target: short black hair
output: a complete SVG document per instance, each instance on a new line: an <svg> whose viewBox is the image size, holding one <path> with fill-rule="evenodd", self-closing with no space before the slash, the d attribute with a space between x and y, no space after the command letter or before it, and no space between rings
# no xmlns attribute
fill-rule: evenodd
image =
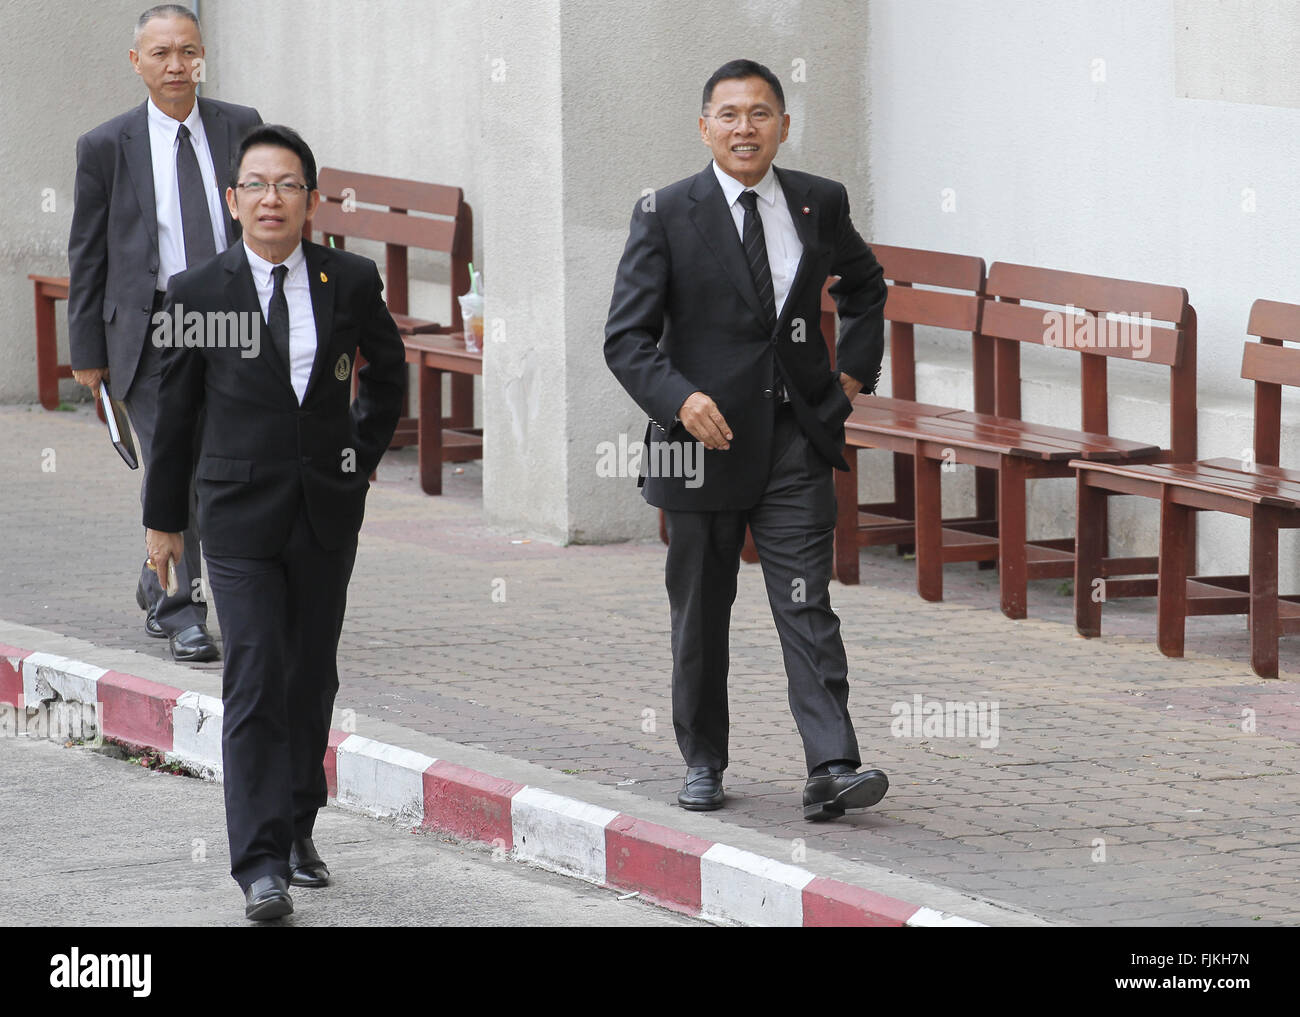
<svg viewBox="0 0 1300 1017"><path fill-rule="evenodd" d="M317 167L312 151L300 135L294 130L286 126L274 124L259 124L250 129L242 138L231 163L229 186L234 187L237 182L243 157L250 148L259 145L270 145L287 149L298 155L301 161L306 184L310 190L317 190Z"/></svg>
<svg viewBox="0 0 1300 1017"><path fill-rule="evenodd" d="M737 59L728 62L717 69L710 77L704 86L702 102L702 109L707 108L711 101L714 88L719 81L755 77L761 78L770 86L776 97L783 113L785 112L785 101L782 86L777 76L766 66L748 59Z"/></svg>
<svg viewBox="0 0 1300 1017"><path fill-rule="evenodd" d="M174 3L165 3L156 5L144 11L137 20L134 35L134 45L138 46L143 30L150 20L160 17L181 17L190 20L201 31L201 27L197 16L192 10L182 5Z"/></svg>

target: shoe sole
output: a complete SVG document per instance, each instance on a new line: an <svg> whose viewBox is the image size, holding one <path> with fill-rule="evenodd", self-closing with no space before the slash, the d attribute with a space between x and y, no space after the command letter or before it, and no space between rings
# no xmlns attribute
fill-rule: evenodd
<svg viewBox="0 0 1300 1017"><path fill-rule="evenodd" d="M246 907L246 918L255 921L267 921L287 916L293 912L293 903L288 897L275 897L257 904Z"/></svg>
<svg viewBox="0 0 1300 1017"><path fill-rule="evenodd" d="M725 800L725 795L718 795L717 799L702 799L684 800L679 797L678 801L682 808L691 811L712 811L721 808Z"/></svg>
<svg viewBox="0 0 1300 1017"><path fill-rule="evenodd" d="M204 651L190 655L184 655L178 654L173 648L172 655L175 662L190 663L209 662L218 660L220 656L219 652L215 648L210 651Z"/></svg>
<svg viewBox="0 0 1300 1017"><path fill-rule="evenodd" d="M804 819L813 822L822 822L841 817L847 809L868 808L878 803L884 796L888 789L888 778L883 776L878 779L864 781L843 792L830 802L818 803L803 806Z"/></svg>

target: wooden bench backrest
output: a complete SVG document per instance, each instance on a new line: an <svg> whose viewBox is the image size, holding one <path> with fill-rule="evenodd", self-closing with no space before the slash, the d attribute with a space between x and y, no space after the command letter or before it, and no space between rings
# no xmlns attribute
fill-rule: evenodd
<svg viewBox="0 0 1300 1017"><path fill-rule="evenodd" d="M453 332L463 327L457 295L467 292L470 284L468 264L472 259L472 212L460 188L423 182L348 171L330 167L320 169L318 185L322 200L308 228L321 232L324 243L342 247L347 236L385 243L386 304L393 313L409 314L407 250L412 247L448 254L451 259L451 297L450 320Z"/></svg>
<svg viewBox="0 0 1300 1017"><path fill-rule="evenodd" d="M1170 449L1176 462L1196 459L1196 316L1182 288L999 262L990 267L980 327L982 334L995 342L996 403L998 415L1021 419L1020 344L1026 342L1080 355L1081 430L1099 434L1109 434L1107 371L1109 357L1156 364L1169 368ZM1129 317L1130 321L1107 320L1107 313Z"/></svg>
<svg viewBox="0 0 1300 1017"><path fill-rule="evenodd" d="M889 324L891 379L890 393L893 398L916 400L916 382L914 332L916 324L971 333L972 361L975 412L994 413L993 361L991 343L980 338L979 323L986 276L983 258L887 245L872 245L872 250L881 265L889 287L884 317Z"/></svg>
<svg viewBox="0 0 1300 1017"><path fill-rule="evenodd" d="M1300 349L1286 348L1285 341L1300 343L1300 305L1259 299L1253 303L1247 331L1260 339L1259 343L1247 342L1244 347L1241 377L1255 382L1254 425L1255 460L1262 465L1280 466L1281 385L1300 386Z"/></svg>
<svg viewBox="0 0 1300 1017"><path fill-rule="evenodd" d="M981 258L885 245L871 245L889 286L884 316L889 325L892 398L916 400L914 333L915 324L971 332L976 412L994 413L994 397L992 343L978 336L980 302L985 280L985 265ZM828 290L837 279L829 279L822 293L822 332L834 360L836 306ZM917 286L944 287L946 289L922 289Z"/></svg>

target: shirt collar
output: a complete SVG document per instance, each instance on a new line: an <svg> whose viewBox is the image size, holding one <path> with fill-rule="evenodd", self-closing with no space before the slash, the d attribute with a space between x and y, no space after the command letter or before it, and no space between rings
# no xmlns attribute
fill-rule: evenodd
<svg viewBox="0 0 1300 1017"><path fill-rule="evenodd" d="M245 251L251 271L255 273L259 279L264 279L270 282L272 271L275 265L258 255L244 242ZM295 277L299 269L305 263L305 255L300 241L289 257L283 262L288 268L286 282Z"/></svg>
<svg viewBox="0 0 1300 1017"><path fill-rule="evenodd" d="M147 101L149 122L154 126L163 130L174 137L177 133L180 123L162 111L153 101L151 96ZM197 97L190 113L183 122L192 135L199 133L202 127Z"/></svg>
<svg viewBox="0 0 1300 1017"><path fill-rule="evenodd" d="M713 161L712 166L729 207L733 205L744 190L753 190L763 202L770 206L775 206L777 182L775 175L774 166L770 165L763 178L754 187L748 187L725 172Z"/></svg>

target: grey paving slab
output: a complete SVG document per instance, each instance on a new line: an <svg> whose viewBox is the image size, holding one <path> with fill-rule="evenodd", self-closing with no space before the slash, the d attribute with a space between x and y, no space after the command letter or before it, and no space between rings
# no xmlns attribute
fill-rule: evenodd
<svg viewBox="0 0 1300 1017"><path fill-rule="evenodd" d="M832 588L851 668L851 704L866 761L890 772L892 791L878 809L815 827L800 819L801 751L788 710L780 653L757 566L743 566L732 634L730 807L711 816L726 829L803 843L812 850L1001 900L1054 920L1101 924L1295 924L1300 918L1297 745L1300 741L1300 638L1282 641L1283 680L1267 682L1250 673L1244 620L1233 617L1191 620L1185 660L1167 660L1153 646L1154 604L1142 600L1108 604L1100 640L1078 640L1059 581L1030 584L1030 619L1013 623L998 613L995 574L964 565L946 570L946 602L928 605L915 597L912 563L885 551L862 555L863 585ZM445 471L445 496L419 494L410 451L386 456L370 497L340 654L340 709L354 710L362 735L390 726L540 766L598 797L615 787L672 812L681 766L672 732L663 548L655 543L559 547L488 528L482 519L479 463ZM120 467L89 414L0 407L0 514L8 535L0 564L0 619L72 635L107 648L166 658L165 645L145 639L131 594L142 549L136 477ZM921 703L972 702L999 709L996 741L923 726L900 729L900 710ZM219 691L219 667L192 672Z"/></svg>

